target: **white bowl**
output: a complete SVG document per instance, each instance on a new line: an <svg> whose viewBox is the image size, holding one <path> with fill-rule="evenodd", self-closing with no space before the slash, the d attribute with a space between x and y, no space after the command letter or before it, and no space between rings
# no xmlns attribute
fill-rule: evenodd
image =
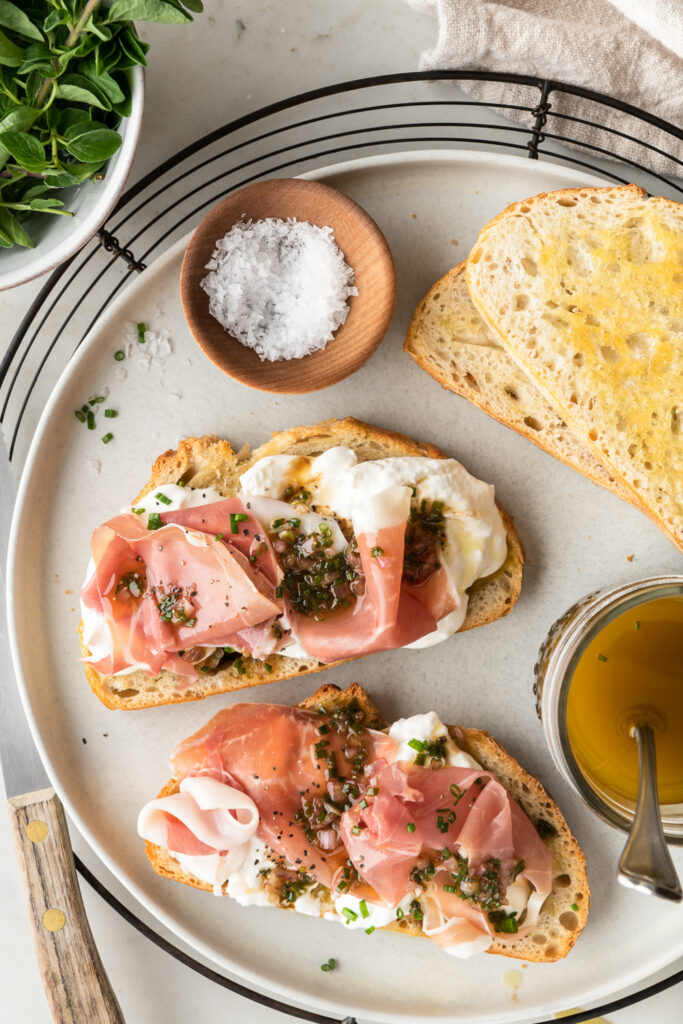
<svg viewBox="0 0 683 1024"><path fill-rule="evenodd" d="M101 182L87 182L71 191L67 207L75 216L70 217L43 215L31 219L30 232L35 244L34 249L15 245L12 249L0 249L0 291L20 285L53 269L73 255L89 240L108 217L122 192L132 165L140 134L145 100L144 68L137 64L131 71L132 95L132 108L130 116L122 121L119 130L123 140L120 148L108 161L104 178Z"/></svg>

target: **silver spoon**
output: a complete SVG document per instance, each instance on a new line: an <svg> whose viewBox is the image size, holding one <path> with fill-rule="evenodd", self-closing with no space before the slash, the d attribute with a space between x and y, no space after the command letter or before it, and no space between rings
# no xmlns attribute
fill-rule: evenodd
<svg viewBox="0 0 683 1024"><path fill-rule="evenodd" d="M660 817L657 785L655 740L653 728L644 722L633 726L630 731L631 736L637 740L639 755L639 779L638 796L633 823L618 865L617 877L620 884L668 899L680 902L683 898L683 891L667 846Z"/></svg>

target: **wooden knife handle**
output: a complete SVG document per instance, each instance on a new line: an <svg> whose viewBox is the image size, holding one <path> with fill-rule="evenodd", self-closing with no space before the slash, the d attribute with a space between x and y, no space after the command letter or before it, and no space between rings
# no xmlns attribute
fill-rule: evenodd
<svg viewBox="0 0 683 1024"><path fill-rule="evenodd" d="M54 1020L60 1024L124 1024L123 1016L100 959L87 919L77 879L65 815L60 801L53 789L46 789L8 800L8 807L33 933L35 947L46 994Z"/></svg>

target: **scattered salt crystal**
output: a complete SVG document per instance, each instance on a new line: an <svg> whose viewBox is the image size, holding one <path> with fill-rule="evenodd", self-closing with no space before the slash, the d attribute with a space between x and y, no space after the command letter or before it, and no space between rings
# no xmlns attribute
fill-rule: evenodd
<svg viewBox="0 0 683 1024"><path fill-rule="evenodd" d="M88 459L87 461L92 469L96 474L100 474L101 470L101 461L94 459Z"/></svg>
<svg viewBox="0 0 683 1024"><path fill-rule="evenodd" d="M141 343L138 337L137 325L131 322L127 327L123 342L123 349L126 360L132 360L143 369L148 370L153 366L160 366L167 357L172 353L173 349L169 336L168 330L164 328L157 330L146 328L144 333L145 341Z"/></svg>
<svg viewBox="0 0 683 1024"><path fill-rule="evenodd" d="M256 222L240 220L217 244L207 268L210 272L200 283L208 296L210 313L241 343L254 349L263 361L298 358L323 348L332 339L334 331L345 322L349 311L348 297L359 294L353 284L354 274L335 241L332 229L290 219L267 218Z"/></svg>

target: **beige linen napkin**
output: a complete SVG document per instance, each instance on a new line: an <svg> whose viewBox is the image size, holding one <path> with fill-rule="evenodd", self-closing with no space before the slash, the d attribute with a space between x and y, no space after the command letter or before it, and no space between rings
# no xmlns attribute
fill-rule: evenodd
<svg viewBox="0 0 683 1024"><path fill-rule="evenodd" d="M407 0L416 8L437 15L439 28L437 45L422 55L420 68L504 71L554 79L609 95L650 112L680 128L683 121L683 0L526 0ZM551 111L574 115L634 136L683 160L683 142L626 114L586 100L553 91L550 97ZM633 142L613 136L600 129L581 126L550 116L544 131L580 139L665 174L683 176L683 166ZM472 96L491 104L501 101L536 106L539 92L524 86L462 82L462 87ZM506 111L508 115L528 125L529 116Z"/></svg>

